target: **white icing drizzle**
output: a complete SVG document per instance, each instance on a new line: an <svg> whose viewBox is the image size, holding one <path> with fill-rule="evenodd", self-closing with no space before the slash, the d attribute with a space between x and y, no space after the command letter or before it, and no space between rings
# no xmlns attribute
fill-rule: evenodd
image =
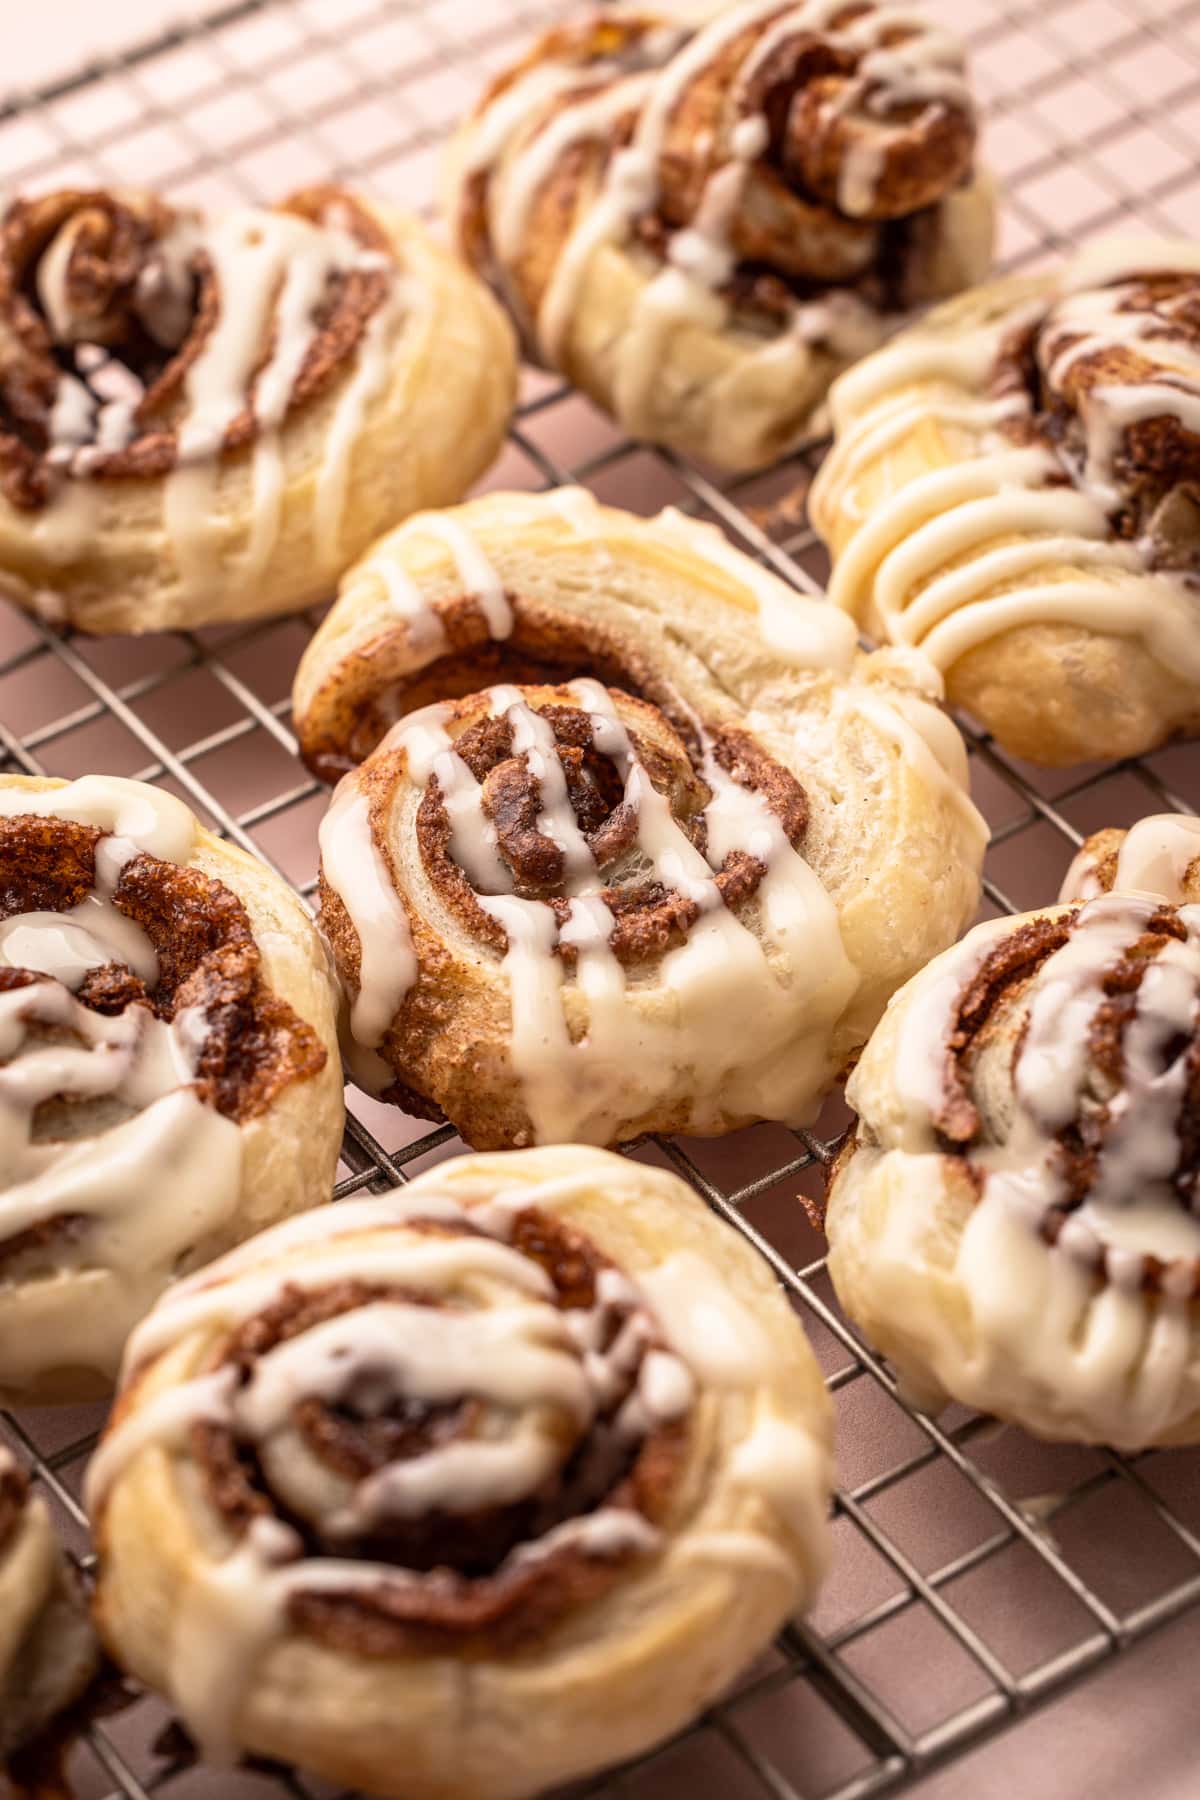
<svg viewBox="0 0 1200 1800"><path fill-rule="evenodd" d="M889 145L886 129L880 127L870 128L864 120L857 136L846 144L839 173L838 188L838 206L841 211L852 218L870 214L887 164Z"/></svg>
<svg viewBox="0 0 1200 1800"><path fill-rule="evenodd" d="M404 998L417 978L417 962L407 913L375 835L370 798L359 786L356 771L341 780L318 832L322 870L327 884L343 903L358 938L360 950L359 986L350 1011L351 1034L357 1044L372 1051L381 1043Z"/></svg>
<svg viewBox="0 0 1200 1800"><path fill-rule="evenodd" d="M1010 927L1004 918L984 922L969 932L963 940L930 963L920 979L927 992L924 1005L905 1009L894 1062L893 1077L902 1108L899 1118L893 1122L897 1147L912 1152L931 1148L930 1125L942 1102L954 1010L962 993ZM888 1014L899 1006L903 989L889 1002ZM847 1096L854 1102L848 1085Z"/></svg>
<svg viewBox="0 0 1200 1800"><path fill-rule="evenodd" d="M92 1296L83 1286L71 1290L69 1339L55 1304L25 1308L21 1333L5 1333L3 1377L16 1388L57 1360L113 1374L128 1329L147 1309L187 1254L226 1222L241 1189L241 1139L236 1125L202 1102L191 1084L206 1033L202 1014L184 1010L167 1024L136 1003L111 1016L86 1008L72 996L90 969L124 962L152 988L158 979L158 961L147 935L111 900L125 864L140 853L183 864L192 852L196 821L179 800L141 783L90 776L59 788L0 787L0 816L38 815L93 826L107 834L96 846L96 889L68 912L15 914L0 925L0 964L37 970L51 979L0 993L0 1238L12 1239L59 1218L85 1219L85 1230L56 1237L50 1259L54 1268L104 1273ZM40 1109L54 1103L52 1122L42 1129Z"/></svg>
<svg viewBox="0 0 1200 1800"><path fill-rule="evenodd" d="M1158 313L1115 311L1133 290L1128 281L1099 291L1086 285L1098 277L1115 279L1116 267L1085 256L1060 276L1059 299L1047 316L1040 302L1021 302L988 325L970 330L911 333L840 379L831 397L838 437L812 488L812 515L828 536L839 518L859 522L837 561L829 587L830 600L871 621L890 641L917 646L943 671L979 644L1024 625L1059 622L1141 639L1157 660L1190 680L1200 679L1200 634L1195 593L1179 573L1151 570L1145 546L1114 538L1108 515L1120 499L1112 464L1127 427L1141 418L1175 417L1184 429L1200 434L1200 356L1177 339L1149 336L1165 324ZM1109 344L1129 345L1157 365L1162 377L1129 387L1110 385L1093 388L1079 404L1088 450L1079 469L1045 446L1016 449L999 427L1028 407L1023 395L990 398L985 389L1006 335L1044 316L1039 351L1049 385L1058 388L1078 360ZM871 480L882 456L930 426L960 445L967 460L952 460L862 500L859 483ZM1172 246L1158 245L1144 264L1126 263L1124 274L1141 267L1189 270L1191 263ZM1065 471L1075 485L1058 485Z"/></svg>
<svg viewBox="0 0 1200 1800"><path fill-rule="evenodd" d="M513 613L501 578L478 541L458 517L446 512L427 512L413 522L414 528L441 541L451 555L464 591L478 603L493 638L503 640L512 634Z"/></svg>
<svg viewBox="0 0 1200 1800"><path fill-rule="evenodd" d="M581 81L581 69L540 62L511 83L491 100L473 122L473 136L464 160L464 171L468 174L487 173L503 154L512 136L544 105L575 87Z"/></svg>
<svg viewBox="0 0 1200 1800"><path fill-rule="evenodd" d="M389 610L404 622L414 651L433 659L444 651L448 642L441 618L405 566L403 552L407 539L403 526L400 532L390 534L374 547L371 553L355 567L342 589L343 595L364 596L372 577L382 590Z"/></svg>
<svg viewBox="0 0 1200 1800"><path fill-rule="evenodd" d="M38 263L36 274L36 286L39 303L57 340L69 344L75 340L75 314L68 301L66 290L68 267L77 246L78 230L63 229L59 231Z"/></svg>
<svg viewBox="0 0 1200 1800"><path fill-rule="evenodd" d="M673 507L667 507L651 523L655 530L681 543L685 549L728 575L753 598L763 639L791 667L849 672L857 647L854 623L835 607L802 594L730 544L717 525L693 519Z"/></svg>
<svg viewBox="0 0 1200 1800"><path fill-rule="evenodd" d="M970 797L966 747L953 721L930 700L897 686L889 689L886 698L861 682L846 690L838 705L866 719L879 734L894 744L902 761L932 794L937 794L958 818L973 852L981 856L990 836L987 823Z"/></svg>
<svg viewBox="0 0 1200 1800"><path fill-rule="evenodd" d="M729 318L729 304L717 292L733 275L738 260L730 239L731 225L741 203L750 168L768 144L768 128L765 119L743 121L752 128L731 144L733 158L710 175L692 224L671 237L663 269L640 291L629 325L621 337L613 384L616 410L634 435L653 435L657 415L657 383L669 338L689 326L719 331ZM653 100L643 115L643 121L657 117ZM656 100L670 83L662 82Z"/></svg>
<svg viewBox="0 0 1200 1800"><path fill-rule="evenodd" d="M180 1387L168 1389L143 1402L136 1412L123 1421L120 1431L110 1431L90 1457L85 1474L86 1503L93 1517L97 1515L124 1467L149 1447L171 1452L185 1450L192 1427L199 1423L221 1424L228 1419L237 1377L233 1368L225 1367L207 1375L196 1377Z"/></svg>
<svg viewBox="0 0 1200 1800"><path fill-rule="evenodd" d="M651 988L644 971L624 969L609 946L613 920L601 896L609 878L598 871L573 817L550 731L512 687L491 690L490 706L513 723L516 751L528 755L541 787L541 829L564 849L570 912L561 930L549 905L512 894L512 878L497 849L495 829L482 813L480 785L452 748L445 707L429 707L398 724L384 741L386 751L406 754L410 782L421 788L435 774L451 824L451 853L474 885L481 907L503 926L509 943L502 962L512 1009L510 1054L537 1142L607 1142L675 1079L680 1064L709 1071L696 1102L700 1124L750 1115L798 1120L824 1065L817 1032L797 1043L796 1016L835 1020L859 980L845 953L833 902L760 795L734 781L706 750L702 772L713 793L707 812L707 853L702 856L674 820L668 802L652 785L606 689L591 680L572 683L574 700L589 713L597 749L614 763L637 821L636 858L652 877L694 901L701 909L684 942L660 957ZM323 846L323 867L353 916L384 922L370 954L373 966L386 967L387 921L375 905L362 859L334 840ZM725 908L714 877L734 849L759 857L767 869L744 919ZM391 1004L397 983L389 979L369 1005L373 1032ZM567 999L586 1007L582 1032L568 1029ZM557 944L575 946L578 966L568 982Z"/></svg>
<svg viewBox="0 0 1200 1800"><path fill-rule="evenodd" d="M1128 832L1118 855L1115 890L1122 893L1151 893L1174 903L1185 900L1185 879L1192 864L1200 855L1200 819L1190 815L1152 815L1140 821Z"/></svg>
<svg viewBox="0 0 1200 1800"><path fill-rule="evenodd" d="M422 558L422 546L431 541L448 556L460 591L475 602L493 640L504 641L513 633L514 615L503 581L478 539L456 513L430 511L416 514L380 541L350 575L346 592L359 590L368 577L376 578L383 588L390 606L404 620L414 648L432 659L446 648L448 642L441 616L423 590L423 579L411 574L411 563Z"/></svg>
<svg viewBox="0 0 1200 1800"><path fill-rule="evenodd" d="M395 366L397 333L404 318L418 303L420 293L415 283L394 281L389 295L370 317L357 349L355 369L342 387L326 432L314 499L314 540L321 565L332 573L341 565L341 535L354 452L366 414L377 398L385 391Z"/></svg>
<svg viewBox="0 0 1200 1800"><path fill-rule="evenodd" d="M158 958L149 939L138 925L118 910L104 893L94 889L76 906L61 913L38 912L13 915L0 923L0 964L49 974L73 992L79 988L89 970L114 962L127 965L151 989L158 981Z"/></svg>
<svg viewBox="0 0 1200 1800"><path fill-rule="evenodd" d="M380 1297L281 1341L257 1358L247 1380L224 1368L155 1388L110 1430L88 1473L87 1504L97 1519L134 1463L151 1453L186 1457L191 1425L205 1419L252 1443L273 1484L327 1535L349 1537L387 1517L419 1517L431 1508L468 1512L535 1492L638 1370L635 1413L623 1408L617 1426L641 1436L687 1415L700 1392L710 1389L750 1408L748 1429L727 1457L738 1506L710 1526L707 1498L667 1538L639 1513L606 1503L512 1549L500 1570L529 1565L569 1546L595 1558L672 1556L797 1582L800 1568L819 1560L829 1475L821 1445L771 1409L767 1392L776 1360L765 1328L704 1260L690 1251L632 1275L610 1267L599 1272L592 1309L559 1309L547 1274L509 1242L514 1218L526 1209L567 1209L603 1188L634 1197L653 1173L569 1151L540 1171L536 1160L471 1158L426 1173L402 1192L289 1221L175 1287L129 1343L127 1369L237 1327L287 1292L352 1279L431 1293L441 1308ZM260 1664L288 1629L287 1604L300 1593L353 1594L438 1580L367 1559L306 1556L295 1530L262 1518L220 1556L218 1535L196 1566L180 1606L166 1678L170 1696L209 1759L235 1754L240 1707ZM307 1481L305 1444L291 1423L298 1400L312 1396L382 1417L393 1402L416 1399L435 1404L471 1397L484 1415L463 1435L395 1459L356 1487ZM431 1217L474 1227L452 1237L415 1232L409 1222ZM776 1516L798 1535L795 1563L770 1528Z"/></svg>
<svg viewBox="0 0 1200 1800"><path fill-rule="evenodd" d="M598 502L590 490L582 486L572 485L548 490L545 496L546 501L557 514L582 538L600 537L603 528Z"/></svg>
<svg viewBox="0 0 1200 1800"><path fill-rule="evenodd" d="M703 1384L720 1387L769 1380L772 1364L771 1342L749 1309L737 1302L706 1260L692 1251L678 1251L639 1278L639 1287L646 1295L670 1342Z"/></svg>
<svg viewBox="0 0 1200 1800"><path fill-rule="evenodd" d="M567 151L589 140L604 140L620 118L638 107L651 90L656 75L650 71L618 80L597 93L585 91L576 96L536 132L511 167L492 211L492 232L499 256L510 264L521 254L532 209L544 184ZM549 73L554 65L542 65L542 73Z"/></svg>
<svg viewBox="0 0 1200 1800"><path fill-rule="evenodd" d="M1122 1078L1114 1092L1095 1068L1089 1033L1105 997L1104 977L1144 934L1161 902L1121 892L1084 904L1065 943L1043 962L1019 1001L1026 1021L1014 1055L1010 1101L990 1099L987 1074L974 1077L984 1110L982 1131L967 1152L984 1185L962 1232L953 1266L972 1317L969 1355L960 1339L934 1342L938 1379L977 1405L1022 1416L1033 1404L1038 1416L1127 1445L1150 1441L1197 1403L1188 1373L1193 1331L1188 1300L1200 1251L1200 1219L1171 1186L1180 1153L1180 1121L1200 1004L1200 907L1178 908L1186 939L1168 939L1145 968L1121 1042ZM907 996L899 1034L888 1056L900 1110L887 1116L883 1151L932 1154L946 1073L947 1037L963 988L1012 923L999 920L976 931L921 976L922 994ZM1067 1210L1055 1244L1046 1244L1039 1229L1051 1209L1069 1199L1056 1146L1059 1131L1106 1108L1095 1170L1083 1200ZM900 1207L892 1207L876 1254L880 1279L899 1282L920 1262ZM1165 1263L1161 1294L1151 1299L1141 1291L1145 1256ZM848 1097L858 1103L856 1075Z"/></svg>
<svg viewBox="0 0 1200 1800"><path fill-rule="evenodd" d="M87 776L66 784L39 789L0 783L0 817L30 815L55 818L94 827L129 846L128 856L143 852L163 860L184 864L191 854L195 838L195 818L184 804L165 791L142 783L116 777Z"/></svg>
<svg viewBox="0 0 1200 1800"><path fill-rule="evenodd" d="M164 488L164 524L185 590L206 589L217 577L220 453L229 427L252 400L260 434L256 451L266 470L256 470L256 497L272 520L271 534L252 546L247 575L256 579L277 531L282 483L277 432L284 418L296 376L317 333L316 313L333 277L363 266L368 254L347 232L317 225L286 212L241 207L216 219L196 241L210 259L220 300L220 313L184 379L185 416L178 429L178 461ZM320 553L328 560L321 528L329 510L319 479L316 512ZM364 342L355 379L374 366L368 342ZM255 378L254 372L267 337L273 337L270 358Z"/></svg>
<svg viewBox="0 0 1200 1800"><path fill-rule="evenodd" d="M206 222L182 215L158 246L137 303L148 329L173 348L187 330L193 262L202 253L208 260L218 296L218 314L182 380L183 413L177 427L177 462L163 485L163 519L168 551L185 590L196 591L232 581L248 586L258 580L274 548L281 524L285 477L279 436L297 378L319 329L318 318L333 281L353 271L386 268L386 258L365 248L341 225L321 225L287 212L244 206ZM391 339L405 296L397 284L369 320L334 410L317 476L313 513L315 549L322 566L335 567L351 455L363 413L387 378ZM63 375L51 413L51 461L77 479L93 472L98 452L122 449L136 436L136 396L99 403L75 377ZM249 543L238 560L227 557L222 534L221 458L227 431L248 405L253 407L257 432L253 448L253 518ZM68 222L38 265L39 296L56 338L71 343L77 336L62 285L76 234ZM85 525L70 525L79 507L80 481L67 481L44 512L48 538L83 538ZM62 561L78 554L81 545L63 552Z"/></svg>
<svg viewBox="0 0 1200 1800"><path fill-rule="evenodd" d="M642 524L651 541L668 540L727 576L753 605L762 639L781 660L796 668L849 672L856 652L856 630L840 609L801 593L730 543L718 526L668 507ZM415 576L410 569L420 558L423 541L433 538L450 551L456 575L465 592L476 600L492 637L502 642L512 634L514 619L503 578L474 534L453 514L423 512L384 538L348 577L347 591L358 592L369 576L379 579L395 612L405 621L415 647L431 658L446 646L444 625L425 591L426 575ZM610 532L601 509L588 489L573 486L549 490L536 501L551 511L598 557L611 559ZM513 514L514 529L537 521L538 515Z"/></svg>
<svg viewBox="0 0 1200 1800"><path fill-rule="evenodd" d="M1186 431L1200 435L1200 354L1181 336L1162 335L1172 309L1169 301L1159 310L1120 310L1134 298L1136 283L1117 283L1108 287L1069 292L1052 310L1040 336L1038 359L1049 388L1061 393L1068 375L1077 363L1097 353L1117 347L1132 349L1153 371L1141 383L1098 386L1081 398L1079 409L1087 445L1083 482L1110 508L1120 503L1120 490L1114 479L1113 462L1127 428L1137 422L1154 417L1173 416Z"/></svg>

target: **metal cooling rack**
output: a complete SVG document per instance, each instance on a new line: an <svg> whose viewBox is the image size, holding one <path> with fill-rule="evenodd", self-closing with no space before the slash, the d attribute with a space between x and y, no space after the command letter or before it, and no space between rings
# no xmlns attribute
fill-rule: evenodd
<svg viewBox="0 0 1200 1800"><path fill-rule="evenodd" d="M813 1192L846 1114L834 1103L815 1134L763 1126L716 1144L665 1142L637 1153L665 1159L764 1254L792 1296L826 1369L840 1417L836 1569L811 1620L792 1626L721 1706L668 1747L578 1793L720 1794L734 1800L860 1800L910 1787L1067 1690L1200 1601L1200 1469L1189 1452L1139 1458L1039 1444L959 1411L936 1421L905 1409L889 1371L859 1343L839 1315L796 1190ZM421 210L431 197L439 142L491 70L566 6L453 0L242 0L0 106L0 181L15 188L150 181L182 201L266 200L310 179L347 178ZM312 618L142 641L65 638L9 613L0 622L0 768L76 776L96 766L164 783L215 826L311 893L322 792L295 759L287 693ZM926 0L967 36L989 117L988 155L1006 187L1001 262L1024 266L1094 232L1130 225L1199 236L1200 0ZM573 480L644 512L670 501L722 524L735 540L801 589L818 592L824 563L801 506L819 444L767 475L722 484L686 461L624 441L585 403L545 377L530 377L508 449L489 485L535 487ZM985 909L1010 911L1048 900L1073 849L1088 830L1200 799L1200 751L1176 747L1141 761L1050 776L1020 765L967 725L976 794L992 825ZM191 1767L150 1698L90 1733L71 1769L80 1798L325 1793L288 1771L212 1776ZM89 1558L78 1482L99 1422L98 1414L0 1414L0 1431L33 1468L82 1567ZM352 1093L338 1196L385 1187L459 1147L449 1127L431 1132ZM984 1791L964 1766L938 1796Z"/></svg>

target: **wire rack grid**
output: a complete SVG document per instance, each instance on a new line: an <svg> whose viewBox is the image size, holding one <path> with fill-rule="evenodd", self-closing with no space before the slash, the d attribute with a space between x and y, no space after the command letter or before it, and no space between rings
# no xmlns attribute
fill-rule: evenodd
<svg viewBox="0 0 1200 1800"><path fill-rule="evenodd" d="M792 1625L722 1704L671 1745L578 1791L662 1796L685 1790L745 1800L862 1800L918 1785L929 1799L993 1791L958 1760L1192 1608L1200 1622L1200 1486L1194 1454L1141 1457L1042 1445L958 1411L935 1420L906 1408L892 1376L841 1319L797 1191L814 1193L846 1114L833 1102L814 1133L763 1126L716 1144L662 1142L635 1152L670 1164L768 1259L808 1326L837 1402L842 1483L835 1506L836 1569L812 1618ZM449 0L242 0L0 106L0 181L15 189L152 180L174 198L212 204L272 198L305 180L338 177L425 210L441 140L489 73L564 6ZM290 676L316 617L144 640L85 640L12 615L0 620L0 768L73 776L97 767L165 784L220 832L265 859L310 895L323 793L299 765L288 721ZM1131 224L1180 235L1200 233L1200 182L1192 160L1200 119L1200 0L927 0L968 38L987 115L988 154L1005 187L1001 262L1026 267L1086 235ZM816 443L769 474L724 483L682 459L631 443L556 380L530 375L508 449L487 485L529 487L584 481L603 499L645 511L670 502L723 525L734 540L801 589L819 592L824 566L801 500L822 448ZM1017 764L965 721L977 797L992 825L984 910L1018 910L1051 898L1066 859L1087 831L1200 798L1200 754L1187 748L1054 776ZM194 1767L159 1703L147 1697L88 1734L71 1765L80 1798L324 1793L288 1769L214 1776ZM0 1414L0 1434L29 1462L82 1568L90 1561L79 1484L100 1420L94 1412ZM461 1147L449 1127L431 1131L352 1092L338 1195L382 1189ZM1037 1727L1028 1721L1013 1733L1003 1792L1015 1771L1030 1796Z"/></svg>

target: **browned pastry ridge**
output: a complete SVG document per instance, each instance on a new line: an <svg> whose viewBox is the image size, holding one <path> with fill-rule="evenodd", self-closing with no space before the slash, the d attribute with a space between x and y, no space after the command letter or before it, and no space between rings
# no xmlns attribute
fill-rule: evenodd
<svg viewBox="0 0 1200 1800"><path fill-rule="evenodd" d="M172 1702L204 1755L257 1752L374 1793L519 1800L659 1739L721 1689L808 1594L824 1560L828 1404L801 1328L765 1266L673 1176L575 1146L450 1160L392 1194L326 1208L267 1233L169 1294L131 1340L123 1389L87 1482L99 1554L97 1622L113 1655Z"/></svg>
<svg viewBox="0 0 1200 1800"><path fill-rule="evenodd" d="M327 183L301 190L277 205L206 214L139 191L69 190L12 202L0 225L0 591L48 621L95 631L146 631L295 609L321 597L372 538L419 506L458 498L496 452L511 406L515 369L510 329L492 298L415 220Z"/></svg>
<svg viewBox="0 0 1200 1800"><path fill-rule="evenodd" d="M991 240L991 201L974 168L976 122L959 48L948 35L908 10L856 0L839 7L743 0L700 27L635 10L553 30L491 84L453 152L450 213L462 250L510 305L534 354L565 372L632 430L736 467L769 460L795 443L834 371L881 339L887 319L986 274Z"/></svg>

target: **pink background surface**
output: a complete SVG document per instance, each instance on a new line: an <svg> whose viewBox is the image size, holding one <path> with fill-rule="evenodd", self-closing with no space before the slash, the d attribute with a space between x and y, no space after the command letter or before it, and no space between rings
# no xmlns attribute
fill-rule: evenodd
<svg viewBox="0 0 1200 1800"><path fill-rule="evenodd" d="M571 7L469 0L280 0L231 25L0 122L0 182L9 188L154 179L173 197L221 205L337 174L413 206L429 207L441 140L486 77L541 23ZM846 1679L870 1691L910 1737L938 1730L997 1691L937 1614L946 1605L1018 1679L1081 1644L1094 1629L1060 1582L1019 1542L975 1556L998 1532L999 1515L876 1384L807 1304L800 1311L837 1389L842 1483L851 1507L835 1523L839 1557L811 1622ZM986 152L1006 188L1000 258L1028 266L1076 240L1136 224L1167 233L1200 233L1200 3L1182 0L930 0L929 9L968 35L987 118ZM290 755L287 691L312 621L287 621L239 633L54 645L38 625L0 613L0 732L23 761L66 776L96 769L163 780L218 824L231 825L302 887L311 883L323 796ZM927 1800L1193 1799L1200 1791L1195 1671L1200 1661L1200 1611L1193 1610L1028 1719L907 1789ZM1143 1458L1131 1474L1104 1453L1051 1448L949 1419L973 1465L1016 1503L1052 1501L1054 1539L1065 1560L1123 1621L1200 1579L1200 1461L1193 1452ZM593 408L533 374L511 444L484 486L537 486L567 469L606 499L646 513L667 502L708 511L812 586L824 567L801 516L771 505L803 484L807 462L727 488L624 440ZM872 1792L873 1756L787 1659L796 1646L766 1656L719 1717L612 1784L622 1796L763 1796L769 1787L817 1799L862 1778L861 1794ZM997 837L987 865L996 902L1027 908L1051 897L1079 834L1200 798L1200 752L1176 746L1133 766L1040 773L975 745L973 787ZM22 9L0 80L10 91L49 81L166 25L176 15L153 0L54 0ZM765 1126L718 1144L687 1146L699 1170L726 1194L764 1178L743 1212L793 1268L809 1268L822 1252L794 1197L815 1175L767 1178L804 1148L788 1132ZM85 1552L76 1499L95 1412L0 1419L0 1436L39 1456L71 1546ZM112 1724L75 1765L85 1800L114 1791L113 1753L144 1779L163 1772L148 1748L165 1715L149 1700ZM170 1777L162 1792L249 1800L282 1791L268 1778L191 1771ZM394 1153L419 1139L423 1127L352 1095L352 1111ZM418 1155L414 1168L455 1151L453 1142ZM814 1268L811 1293L827 1302L827 1282Z"/></svg>

